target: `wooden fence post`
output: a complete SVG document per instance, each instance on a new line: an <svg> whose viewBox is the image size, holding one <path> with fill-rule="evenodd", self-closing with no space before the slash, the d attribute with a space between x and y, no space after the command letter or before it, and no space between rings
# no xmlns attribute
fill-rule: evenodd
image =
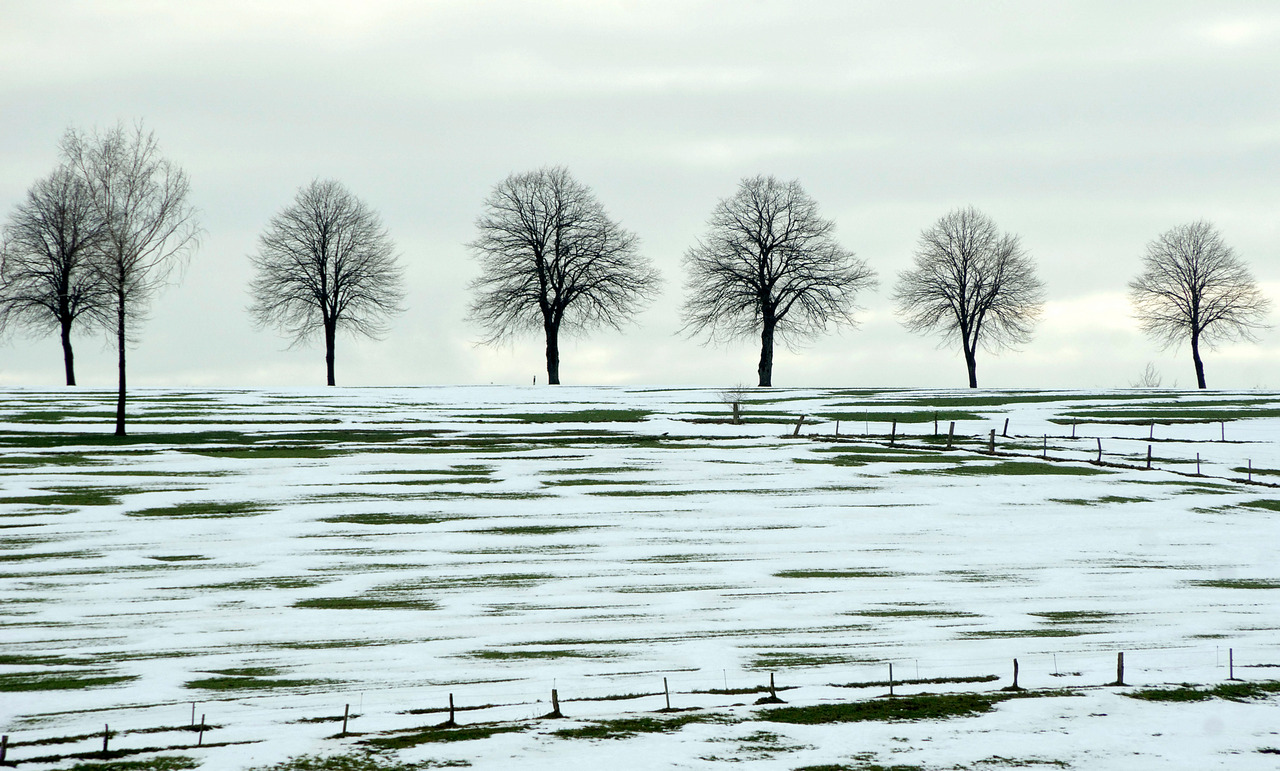
<svg viewBox="0 0 1280 771"><path fill-rule="evenodd" d="M775 674L771 672L770 677L769 690L771 699L777 699L776 689L775 682Z"/></svg>
<svg viewBox="0 0 1280 771"><path fill-rule="evenodd" d="M1228 679L1233 681L1237 679L1234 676L1233 648L1229 648L1229 675Z"/></svg>
<svg viewBox="0 0 1280 771"><path fill-rule="evenodd" d="M201 713L201 719L199 729L197 746L202 746L203 734L206 729L205 714Z"/></svg>
<svg viewBox="0 0 1280 771"><path fill-rule="evenodd" d="M897 422L895 418L892 422L890 438L889 445L893 446L896 440L896 424Z"/></svg>
<svg viewBox="0 0 1280 771"><path fill-rule="evenodd" d="M949 430L947 440L946 449L950 450L952 448L954 431L955 427L955 421L951 421L949 426Z"/></svg>
<svg viewBox="0 0 1280 771"><path fill-rule="evenodd" d="M108 751L108 745L110 734L109 728L109 724L104 724L103 744L102 749L102 753L105 755Z"/></svg>
<svg viewBox="0 0 1280 771"><path fill-rule="evenodd" d="M557 690L553 688L551 693L553 710L550 717L557 717L555 718L563 717L560 709Z"/></svg>
<svg viewBox="0 0 1280 771"><path fill-rule="evenodd" d="M1149 444L1147 450L1146 467L1149 471L1152 467L1152 445Z"/></svg>
<svg viewBox="0 0 1280 771"><path fill-rule="evenodd" d="M451 727L456 725L454 696L451 692L449 695L449 715L448 722Z"/></svg>
<svg viewBox="0 0 1280 771"><path fill-rule="evenodd" d="M889 663L889 695L892 696L894 695L894 684L893 667L892 663Z"/></svg>
<svg viewBox="0 0 1280 771"><path fill-rule="evenodd" d="M801 415L799 419L793 432L793 436L799 436L800 429L806 416Z"/></svg>
<svg viewBox="0 0 1280 771"><path fill-rule="evenodd" d="M1117 655L1117 674L1116 681L1111 685L1122 686L1126 685L1124 681L1124 653L1120 651Z"/></svg>
<svg viewBox="0 0 1280 771"><path fill-rule="evenodd" d="M1102 448L1100 436L1096 439L1097 443L1097 463L1102 463Z"/></svg>
<svg viewBox="0 0 1280 771"><path fill-rule="evenodd" d="M1007 437L1008 435L1009 418L1006 416L1004 423L1002 434L1003 437Z"/></svg>
<svg viewBox="0 0 1280 771"><path fill-rule="evenodd" d="M343 725L342 726L341 736L346 736L348 731L349 709L349 703L344 705Z"/></svg>
<svg viewBox="0 0 1280 771"><path fill-rule="evenodd" d="M995 429L991 429L990 431L988 449L988 453L994 455L995 451Z"/></svg>
<svg viewBox="0 0 1280 771"><path fill-rule="evenodd" d="M1196 457L1196 475L1199 476L1201 475L1201 458L1200 453L1197 452Z"/></svg>
<svg viewBox="0 0 1280 771"><path fill-rule="evenodd" d="M8 735L0 736L0 763L4 763L7 753Z"/></svg>
<svg viewBox="0 0 1280 771"><path fill-rule="evenodd" d="M663 679L665 702L665 709L669 711L671 708L668 681L668 677L664 677Z"/></svg>
<svg viewBox="0 0 1280 771"><path fill-rule="evenodd" d="M1019 690L1020 688L1018 684L1019 666L1017 658L1013 658L1013 677L1012 690Z"/></svg>

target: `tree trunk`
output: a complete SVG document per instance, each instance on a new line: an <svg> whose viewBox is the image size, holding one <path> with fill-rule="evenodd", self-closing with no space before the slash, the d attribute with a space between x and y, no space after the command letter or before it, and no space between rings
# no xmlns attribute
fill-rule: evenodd
<svg viewBox="0 0 1280 771"><path fill-rule="evenodd" d="M775 322L767 318L763 323L761 337L761 352L758 370L759 379L758 387L772 387L772 375Z"/></svg>
<svg viewBox="0 0 1280 771"><path fill-rule="evenodd" d="M336 324L331 321L324 321L325 334L327 383L328 386L335 386L335 354L334 356L336 333Z"/></svg>
<svg viewBox="0 0 1280 771"><path fill-rule="evenodd" d="M115 432L115 436L126 436L125 420L126 398L126 354L127 344L125 307L123 297L117 296L117 304L118 387Z"/></svg>
<svg viewBox="0 0 1280 771"><path fill-rule="evenodd" d="M1203 389L1207 388L1205 379L1203 363L1199 351L1199 333L1192 332L1191 341L1191 349L1196 373L1198 388Z"/></svg>
<svg viewBox="0 0 1280 771"><path fill-rule="evenodd" d="M549 322L544 324L546 339L546 357L548 380L549 385L560 385L559 366L558 326Z"/></svg>
<svg viewBox="0 0 1280 771"><path fill-rule="evenodd" d="M63 352L66 383L67 386L76 386L74 370L74 357L70 338L71 328L71 320L64 317L64 319L61 324L61 340Z"/></svg>
<svg viewBox="0 0 1280 771"><path fill-rule="evenodd" d="M973 346L970 346L966 340L963 346L963 349L968 377L968 386L971 388L977 388L976 368L976 352Z"/></svg>

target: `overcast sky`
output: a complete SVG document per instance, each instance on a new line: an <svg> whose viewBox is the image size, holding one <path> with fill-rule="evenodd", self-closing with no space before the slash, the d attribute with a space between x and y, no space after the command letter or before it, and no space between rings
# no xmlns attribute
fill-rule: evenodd
<svg viewBox="0 0 1280 771"><path fill-rule="evenodd" d="M989 387L1127 387L1153 361L1168 385L1195 386L1189 351L1162 351L1139 333L1124 296L1147 242L1168 228L1200 218L1212 220L1280 306L1280 4L1273 2L1020 2L581 0L346 2L0 0L0 209L6 217L31 184L54 167L61 133L142 120L189 175L205 235L182 280L159 297L129 359L133 385L230 386L322 385L323 346L295 347L272 331L254 331L247 314L248 256L269 219L312 178L336 178L383 215L406 269L407 309L383 340L339 339L336 368L339 385L544 383L543 343L533 336L500 349L475 346L482 333L464 321L475 264L466 246L488 189L511 172L564 164L630 230L664 276L664 293L625 333L603 332L562 343L561 375L565 384L754 384L758 340L708 347L679 334L684 252L702 232L713 206L747 176L763 173L798 180L837 226L837 238L878 272L881 286L861 297L860 326L777 355L773 382L780 386L963 386L967 380L958 342L908 334L895 319L889 295L897 274L909 266L919 232L954 207L974 205L1023 239L1046 285L1048 301L1034 340L1020 350L978 357L979 385ZM1218 388L1280 388L1280 331L1266 330L1258 343L1225 346L1205 355L1208 383ZM18 333L0 343L0 385L59 385L62 375L59 343ZM114 384L113 353L100 334L77 341L78 377L87 386Z"/></svg>

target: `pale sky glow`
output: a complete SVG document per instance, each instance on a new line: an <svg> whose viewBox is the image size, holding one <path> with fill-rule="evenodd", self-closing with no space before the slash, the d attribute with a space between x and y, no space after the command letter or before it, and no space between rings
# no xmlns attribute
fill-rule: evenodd
<svg viewBox="0 0 1280 771"><path fill-rule="evenodd" d="M712 208L746 176L764 173L799 181L837 226L838 238L878 271L880 286L859 298L861 325L776 356L775 385L962 387L965 369L956 345L905 333L893 315L890 295L898 272L909 266L919 232L952 208L973 204L1020 238L1037 263L1049 300L1034 340L1020 350L979 356L979 384L988 387L1126 387L1152 362L1170 385L1195 383L1187 349L1164 351L1138 333L1124 296L1147 242L1170 227L1203 217L1214 222L1280 306L1280 6L1272 2L1052 2L1014 3L810 1L440 2L59 2L9 0L0 7L0 209L5 217L35 180L52 169L62 131L143 120L189 177L206 234L181 283L160 296L129 360L134 385L310 386L323 383L323 351L252 329L247 314L248 257L268 219L313 178L336 178L382 214L406 266L407 308L383 341L341 339L336 353L339 385L544 382L542 341L532 336L502 348L475 348L480 332L463 323L475 266L466 248L487 191L509 173L563 164L632 232L665 278L662 296L622 334L603 332L561 344L564 383L729 385L753 382L758 342L709 347L679 335L683 253L701 233ZM1280 387L1280 331L1269 329L1253 344L1226 346L1205 355L1210 388ZM0 344L0 385L56 385L62 381L57 339L31 339L19 330ZM113 384L112 351L93 333L77 341L78 376L90 387Z"/></svg>

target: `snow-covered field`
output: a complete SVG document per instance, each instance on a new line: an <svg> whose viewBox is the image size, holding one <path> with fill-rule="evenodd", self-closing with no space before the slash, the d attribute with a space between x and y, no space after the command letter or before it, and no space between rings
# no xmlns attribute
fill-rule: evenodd
<svg viewBox="0 0 1280 771"><path fill-rule="evenodd" d="M101 746L107 723L112 751L161 748L127 760L183 755L210 769L252 768L302 754L340 755L381 741L399 761L496 769L869 768L1275 769L1280 761L1280 697L1161 702L1131 697L1145 687L1280 681L1280 495L1280 393L861 391L779 389L747 392L742 425L731 425L724 393L709 389L429 387L307 390L134 391L128 440L110 438L113 393L8 389L0 397L0 727L20 768L73 768ZM772 676L787 706L886 704L892 664L895 702L909 709L923 692L1008 695L1016 657L1023 691L979 714L918 720L792 723L754 703ZM466 732L421 730L443 722L451 694ZM553 689L566 719L546 719ZM1126 686L1112 686L1122 652Z"/></svg>

